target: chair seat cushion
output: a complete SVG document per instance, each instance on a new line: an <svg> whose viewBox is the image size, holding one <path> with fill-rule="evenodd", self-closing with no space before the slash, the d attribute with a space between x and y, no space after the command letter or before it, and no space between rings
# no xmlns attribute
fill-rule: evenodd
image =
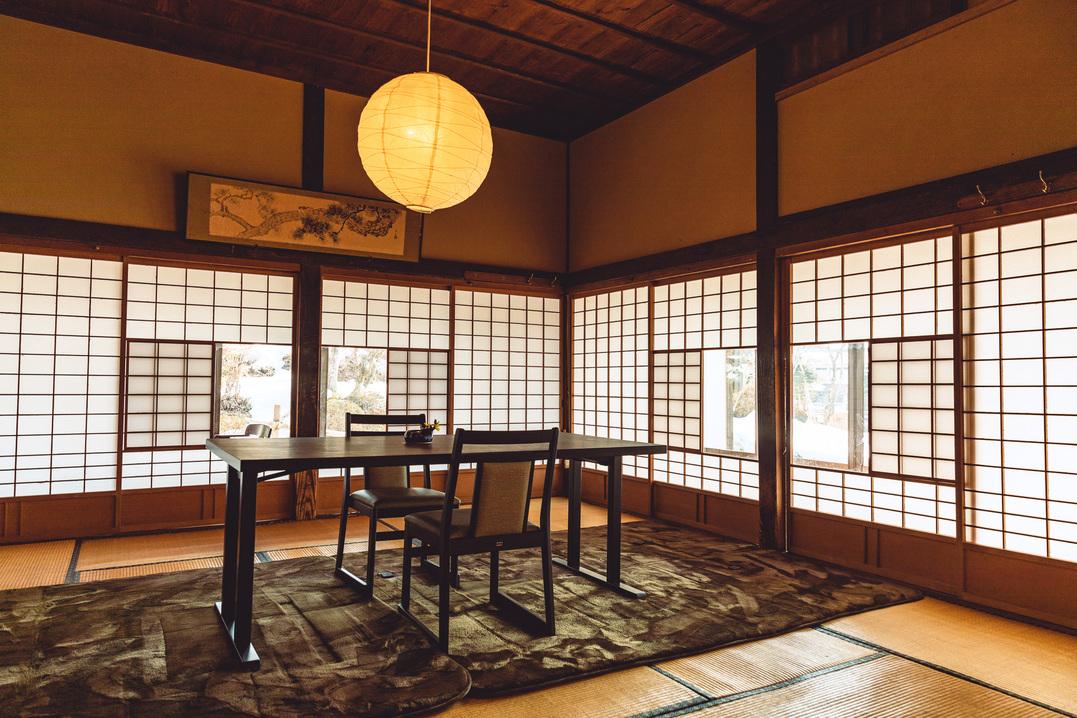
<svg viewBox="0 0 1077 718"><path fill-rule="evenodd" d="M361 505L376 508L380 511L401 510L412 509L419 510L425 507L441 506L444 499L444 494L436 490L419 487L386 487L359 490L350 495L349 502L353 508ZM460 506L459 498L453 500L455 506Z"/></svg>
<svg viewBox="0 0 1077 718"><path fill-rule="evenodd" d="M433 537L439 535L442 513L440 509L409 514L405 518L405 525L415 532ZM457 509L452 512L450 535L451 539L462 538L468 536L470 526L472 509L468 508ZM540 531L540 527L528 521L527 532Z"/></svg>

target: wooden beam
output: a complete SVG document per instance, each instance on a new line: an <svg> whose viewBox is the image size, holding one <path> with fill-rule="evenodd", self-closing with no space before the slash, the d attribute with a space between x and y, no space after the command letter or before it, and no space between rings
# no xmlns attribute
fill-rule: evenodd
<svg viewBox="0 0 1077 718"><path fill-rule="evenodd" d="M5 246L30 248L39 247L62 253L83 256L107 254L117 257L137 257L193 263L227 264L249 268L256 267L279 272L297 272L302 264L318 264L324 272L377 274L406 281L434 281L466 286L465 272L481 271L492 277L498 275L521 277L525 280L533 275L532 287L564 286L564 275L543 271L529 272L516 268L432 259L411 262L311 251L301 251L187 239L179 232L0 212L0 238Z"/></svg>
<svg viewBox="0 0 1077 718"><path fill-rule="evenodd" d="M293 385L295 394L292 406L292 435L298 437L319 435L319 407L321 337L321 306L322 288L321 267L313 264L303 264L300 268L297 284L293 315L295 323L293 350ZM317 475L315 471L304 471L294 475L296 502L295 519L300 520L314 519L317 515Z"/></svg>
<svg viewBox="0 0 1077 718"><path fill-rule="evenodd" d="M619 279L630 280L639 276L699 263L713 262L754 252L762 243L771 242L779 252L786 253L797 246L833 243L846 236L899 230L906 225L913 231L1072 202L1077 191L1077 147L873 196L781 217L774 227L718 239L688 247L569 273L565 280L569 289ZM1050 190L1045 194L1038 176L1042 170ZM975 189L981 187L989 199L985 206Z"/></svg>
<svg viewBox="0 0 1077 718"><path fill-rule="evenodd" d="M757 365L756 369L757 425L757 452L759 460L759 542L761 546L784 551L787 547L787 528L788 473L783 459L786 433L786 424L784 395L786 382L781 359L782 348L783 286L780 275L779 261L772 243L767 243L758 251L756 261L757 291ZM775 95L781 72L780 49L775 41L767 41L758 46L756 56L756 230L771 230L778 222L778 110Z"/></svg>
<svg viewBox="0 0 1077 718"><path fill-rule="evenodd" d="M661 85L665 83L664 79L615 63L610 62L601 58L530 37L524 34L502 28L493 24L439 8L435 6L432 14L437 17L475 29L479 29L566 56L651 85ZM426 4L409 0L382 0L390 3L426 13Z"/></svg>
<svg viewBox="0 0 1077 718"><path fill-rule="evenodd" d="M708 5L704 5L693 0L672 0L672 3L727 26L753 36L762 34L765 30L765 25L748 20L742 16L725 10L721 8Z"/></svg>
<svg viewBox="0 0 1077 718"><path fill-rule="evenodd" d="M488 58L479 58L460 50L436 47L432 45L430 49L432 55L450 58L489 71L593 99L597 98L614 105L627 109L628 105L623 99L615 98L600 91L585 91L576 86L517 69ZM367 28L359 28L339 23L311 13L266 3L262 0L231 0L231 2L256 8L268 13L334 30L358 37L372 38L392 45L417 51L416 58L426 51L425 42L416 42ZM404 72L406 68L400 68L400 72Z"/></svg>
<svg viewBox="0 0 1077 718"><path fill-rule="evenodd" d="M786 463L783 459L787 423L785 393L787 372L782 357L781 329L785 318L779 260L772 245L761 249L757 254L756 272L757 282L757 325L756 330L757 350L756 382L757 450L759 465L759 542L762 547L783 551L787 549L788 500Z"/></svg>
<svg viewBox="0 0 1077 718"><path fill-rule="evenodd" d="M781 75L781 52L779 44L771 40L760 44L756 50L756 69L755 98L756 110L755 137L756 155L756 230L769 229L777 224L779 217L778 176L778 106L775 97Z"/></svg>
<svg viewBox="0 0 1077 718"><path fill-rule="evenodd" d="M319 192L323 190L324 176L325 100L324 89L309 85L304 85L303 102L302 143L302 183L303 189Z"/></svg>
<svg viewBox="0 0 1077 718"><path fill-rule="evenodd" d="M711 54L655 35L637 30L628 26L612 22L604 19L549 0L529 0L534 4L569 16L576 20L597 25L606 29L645 43L657 48L665 52L678 55L698 62L709 63L716 58Z"/></svg>

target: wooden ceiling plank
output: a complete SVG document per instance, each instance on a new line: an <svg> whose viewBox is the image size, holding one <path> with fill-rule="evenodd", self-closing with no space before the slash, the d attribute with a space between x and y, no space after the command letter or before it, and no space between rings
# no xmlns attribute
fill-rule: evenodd
<svg viewBox="0 0 1077 718"><path fill-rule="evenodd" d="M734 29L753 36L761 35L765 30L765 26L747 19L740 15L709 5L705 5L694 0L668 0L674 4L684 8Z"/></svg>
<svg viewBox="0 0 1077 718"><path fill-rule="evenodd" d="M599 99L609 104L625 109L629 109L629 103L620 98L616 98L605 93L578 87L571 84L507 66L488 59L477 58L458 51L431 46L431 54L454 59L486 70L490 70L528 82L542 85L592 99ZM355 36L371 38L404 48L425 51L426 47L425 43L412 41L374 30L346 25L303 11L286 8L259 0L231 0L232 3L257 8L266 12L336 30Z"/></svg>
<svg viewBox="0 0 1077 718"><path fill-rule="evenodd" d="M714 57L708 53L669 40L649 33L642 32L628 26L616 23L560 4L551 0L527 0L531 3L601 27L651 45L661 50L688 58L696 62L707 63L713 61Z"/></svg>
<svg viewBox="0 0 1077 718"><path fill-rule="evenodd" d="M481 30L549 51L570 57L584 63L601 67L611 72L654 86L662 86L666 79L632 69L624 65L610 62L601 58L583 53L497 26L493 24L450 11L440 10L434 7L433 16L475 29ZM381 0L384 2L411 9L419 9L426 13L426 4L412 0Z"/></svg>

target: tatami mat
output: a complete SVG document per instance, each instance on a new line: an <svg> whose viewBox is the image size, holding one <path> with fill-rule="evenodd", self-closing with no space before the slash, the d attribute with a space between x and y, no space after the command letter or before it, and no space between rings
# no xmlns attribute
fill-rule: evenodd
<svg viewBox="0 0 1077 718"><path fill-rule="evenodd" d="M83 583L91 581L139 576L201 568L208 568L221 567L223 563L222 556L208 558L167 562L84 571L79 574L79 582Z"/></svg>
<svg viewBox="0 0 1077 718"><path fill-rule="evenodd" d="M221 555L223 548L223 528L202 530L84 540L81 546L77 568L81 572L111 568L208 557Z"/></svg>
<svg viewBox="0 0 1077 718"><path fill-rule="evenodd" d="M529 716L548 718L621 718L702 699L697 693L649 668L641 667L508 697L493 699L466 699L436 714L438 718L511 718Z"/></svg>
<svg viewBox="0 0 1077 718"><path fill-rule="evenodd" d="M877 652L811 629L807 629L765 640L747 643L659 664L658 668L716 697L745 692L787 681L820 670L870 656Z"/></svg>
<svg viewBox="0 0 1077 718"><path fill-rule="evenodd" d="M1057 713L1022 700L894 656L882 657L807 678L790 684L732 699L693 713L693 718L802 718L806 716L826 716L830 718L968 718L1021 718L1058 717Z"/></svg>
<svg viewBox="0 0 1077 718"><path fill-rule="evenodd" d="M85 540L82 544L77 569L83 571L139 565L183 559L202 558L221 555L223 550L223 528ZM336 544L339 528L339 519L332 518L307 521L294 521L257 525L256 530L255 547L258 552L287 549L300 546ZM364 517L356 516L348 519L348 541L355 541L366 538L368 523Z"/></svg>
<svg viewBox="0 0 1077 718"><path fill-rule="evenodd" d="M827 624L829 628L956 672L1023 696L1032 697L1070 713L1077 714L1077 637L1037 627L933 599L919 601L839 619Z"/></svg>
<svg viewBox="0 0 1077 718"><path fill-rule="evenodd" d="M51 542L0 546L0 590L65 583L76 542L72 540Z"/></svg>

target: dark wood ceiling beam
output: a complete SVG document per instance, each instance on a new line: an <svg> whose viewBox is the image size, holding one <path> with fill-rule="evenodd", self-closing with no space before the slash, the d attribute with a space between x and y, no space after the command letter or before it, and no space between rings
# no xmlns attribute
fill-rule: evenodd
<svg viewBox="0 0 1077 718"><path fill-rule="evenodd" d="M437 55L454 59L479 68L517 79L592 99L596 98L621 109L629 109L629 104L622 99L613 97L605 93L582 89L567 83L554 80L488 60L474 57L461 52L431 46L431 53ZM277 15L346 33L352 36L372 38L400 47L422 51L426 51L426 45L376 31L345 25L305 12L279 6L260 0L230 0L234 3L254 8Z"/></svg>
<svg viewBox="0 0 1077 718"><path fill-rule="evenodd" d="M446 10L440 10L434 7L433 16L476 30L481 30L571 58L653 86L663 86L667 83L664 78L636 70L624 65L610 62L604 59L573 50L494 25L490 23ZM425 14L427 10L426 4L412 0L382 0L382 2L421 11Z"/></svg>
<svg viewBox="0 0 1077 718"><path fill-rule="evenodd" d="M674 4L732 28L750 35L761 35L766 29L763 24L754 22L734 13L729 12L717 7L706 5L690 0L669 0Z"/></svg>
<svg viewBox="0 0 1077 718"><path fill-rule="evenodd" d="M652 34L639 31L624 25L618 24L580 11L549 0L528 0L532 3L567 15L575 19L590 23L651 45L661 50L687 58L697 62L708 63L714 61L714 56L708 53L696 49Z"/></svg>

